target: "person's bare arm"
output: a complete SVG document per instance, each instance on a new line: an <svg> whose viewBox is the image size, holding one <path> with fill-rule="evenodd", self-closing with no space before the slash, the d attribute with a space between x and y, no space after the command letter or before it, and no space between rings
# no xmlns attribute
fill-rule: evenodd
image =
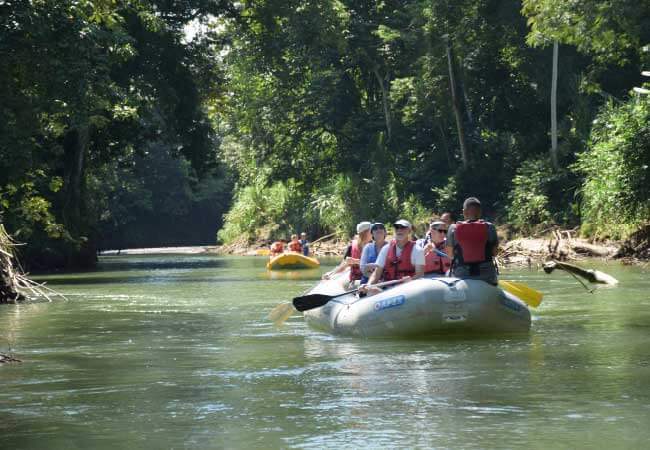
<svg viewBox="0 0 650 450"><path fill-rule="evenodd" d="M348 266L346 261L345 260L340 263L340 264L330 271L324 274L323 273L322 279L327 279L325 280L332 278L334 275L339 273L345 270Z"/></svg>
<svg viewBox="0 0 650 450"><path fill-rule="evenodd" d="M383 274L383 267L377 266L376 268L370 277L368 283L366 284L370 285L377 284Z"/></svg>
<svg viewBox="0 0 650 450"><path fill-rule="evenodd" d="M358 265L360 264L360 259L355 258L351 257L347 257L345 261L346 261L347 266Z"/></svg>
<svg viewBox="0 0 650 450"><path fill-rule="evenodd" d="M450 246L446 246L445 249L446 254L449 256L450 260L453 260L454 254L454 252L453 247Z"/></svg>

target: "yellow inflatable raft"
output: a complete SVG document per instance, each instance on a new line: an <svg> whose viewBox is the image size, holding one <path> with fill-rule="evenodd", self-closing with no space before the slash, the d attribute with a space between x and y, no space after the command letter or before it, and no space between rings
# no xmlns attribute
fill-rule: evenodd
<svg viewBox="0 0 650 450"><path fill-rule="evenodd" d="M299 253L287 252L271 258L267 265L267 269L271 270L286 269L315 268L320 266L319 261L315 258L305 256Z"/></svg>

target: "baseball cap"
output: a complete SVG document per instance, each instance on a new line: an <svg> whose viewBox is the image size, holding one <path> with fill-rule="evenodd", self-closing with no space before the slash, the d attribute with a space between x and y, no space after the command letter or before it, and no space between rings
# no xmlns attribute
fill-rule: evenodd
<svg viewBox="0 0 650 450"><path fill-rule="evenodd" d="M369 221L362 221L356 225L356 229L357 233L361 233L370 229L372 225Z"/></svg>
<svg viewBox="0 0 650 450"><path fill-rule="evenodd" d="M411 223L404 219L400 219L393 223L393 226L401 226L411 228Z"/></svg>
<svg viewBox="0 0 650 450"><path fill-rule="evenodd" d="M446 230L446 223L441 221L434 221L430 223L430 228L439 229L440 227L444 227Z"/></svg>
<svg viewBox="0 0 650 450"><path fill-rule="evenodd" d="M380 222L375 222L377 223L373 223L371 227L371 231L373 231L377 229L384 229L385 231L385 226L384 224Z"/></svg>

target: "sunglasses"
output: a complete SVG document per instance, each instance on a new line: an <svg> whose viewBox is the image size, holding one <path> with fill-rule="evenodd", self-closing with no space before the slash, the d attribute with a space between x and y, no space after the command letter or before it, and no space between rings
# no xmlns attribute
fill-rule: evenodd
<svg viewBox="0 0 650 450"><path fill-rule="evenodd" d="M447 231L447 229L434 229L437 231L442 233L446 233Z"/></svg>
<svg viewBox="0 0 650 450"><path fill-rule="evenodd" d="M396 229L407 229L408 227L401 225L394 225L393 228Z"/></svg>

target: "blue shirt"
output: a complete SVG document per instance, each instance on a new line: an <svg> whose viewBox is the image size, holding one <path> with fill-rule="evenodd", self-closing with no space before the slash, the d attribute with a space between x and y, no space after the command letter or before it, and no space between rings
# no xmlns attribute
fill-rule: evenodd
<svg viewBox="0 0 650 450"><path fill-rule="evenodd" d="M308 256L309 254L309 247L308 242L305 238L305 240L299 240L300 243L302 247L302 251L304 256Z"/></svg>
<svg viewBox="0 0 650 450"><path fill-rule="evenodd" d="M363 247L360 263L361 272L365 272L365 266L376 262L379 252L376 248L375 242L370 242ZM364 274L361 279L361 283L364 284L368 282L369 278ZM388 242L384 242L384 246L389 243Z"/></svg>

